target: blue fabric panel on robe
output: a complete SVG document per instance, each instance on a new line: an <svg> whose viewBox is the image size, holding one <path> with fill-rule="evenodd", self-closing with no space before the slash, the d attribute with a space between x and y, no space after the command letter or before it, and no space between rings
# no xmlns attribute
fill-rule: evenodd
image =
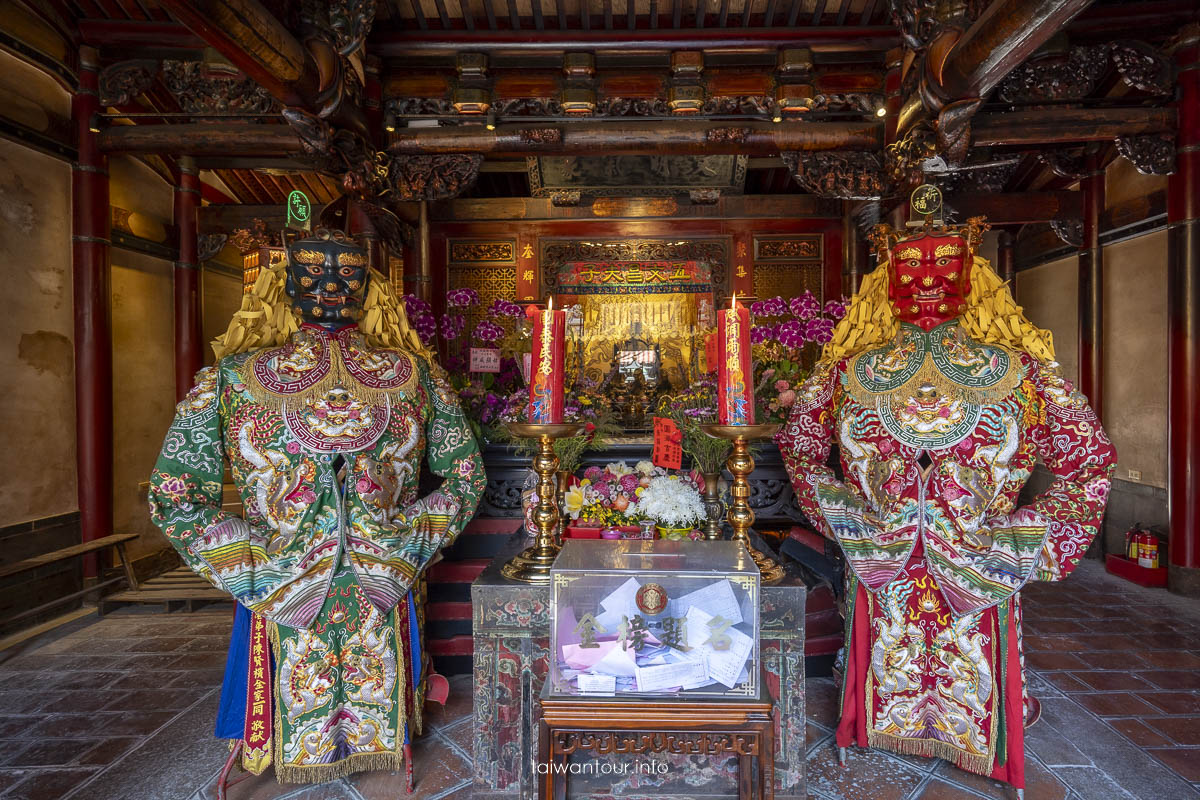
<svg viewBox="0 0 1200 800"><path fill-rule="evenodd" d="M410 591L406 597L409 619L410 641L410 648L413 666L412 684L414 691L420 684L422 676L422 656L420 644L420 633L413 595ZM405 730L405 744L411 744L408 725L406 721Z"/></svg>
<svg viewBox="0 0 1200 800"><path fill-rule="evenodd" d="M220 693L217 718L214 733L217 738L244 739L248 673L248 655L251 614L241 603L236 603L235 617L231 634L223 682Z"/></svg>

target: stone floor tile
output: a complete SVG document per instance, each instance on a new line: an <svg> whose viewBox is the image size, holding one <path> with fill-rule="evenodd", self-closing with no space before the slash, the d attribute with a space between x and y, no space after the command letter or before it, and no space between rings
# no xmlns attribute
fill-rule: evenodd
<svg viewBox="0 0 1200 800"><path fill-rule="evenodd" d="M1041 721L1025 730L1025 746L1027 754L1032 754L1043 763L1049 765L1093 765L1093 759L1081 749L1083 742L1074 742L1062 736L1060 732Z"/></svg>
<svg viewBox="0 0 1200 800"><path fill-rule="evenodd" d="M30 770L15 769L0 769L0 795L13 786L19 783L32 773Z"/></svg>
<svg viewBox="0 0 1200 800"><path fill-rule="evenodd" d="M190 652L179 655L167 668L174 670L205 670L224 669L228 656L227 647L220 652Z"/></svg>
<svg viewBox="0 0 1200 800"><path fill-rule="evenodd" d="M827 729L812 722L808 722L806 726L806 752L810 752L821 743L827 741L832 742L832 730Z"/></svg>
<svg viewBox="0 0 1200 800"><path fill-rule="evenodd" d="M221 635L213 635L197 636L182 646L178 648L176 652L215 652L223 655L228 651L229 637L228 632Z"/></svg>
<svg viewBox="0 0 1200 800"><path fill-rule="evenodd" d="M1109 800L1136 800L1136 796L1124 788L1103 770L1095 767L1059 767L1055 772L1063 782L1082 797Z"/></svg>
<svg viewBox="0 0 1200 800"><path fill-rule="evenodd" d="M468 717L455 724L448 727L439 729L437 734L459 748L462 753L469 759L473 759L474 747L474 735L476 728L472 719Z"/></svg>
<svg viewBox="0 0 1200 800"><path fill-rule="evenodd" d="M46 707L46 711L54 711L87 712L98 711L120 701L130 693L119 689L104 689L102 690L64 692L58 703L52 708Z"/></svg>
<svg viewBox="0 0 1200 800"><path fill-rule="evenodd" d="M294 784L281 784L275 779L273 770L269 769L257 776L249 776L227 789L227 800L275 800L283 798L290 800L358 800L358 796L345 778L312 785ZM215 775L201 791L198 800L216 800L216 779ZM395 800L406 797L401 786Z"/></svg>
<svg viewBox="0 0 1200 800"><path fill-rule="evenodd" d="M956 785L937 779L932 779L916 795L915 800L973 800L976 795L966 793L961 786ZM983 795L985 797L991 797L1002 798L1007 796L1003 794Z"/></svg>
<svg viewBox="0 0 1200 800"><path fill-rule="evenodd" d="M1115 671L1084 671L1070 673L1071 676L1095 690L1113 692L1131 690L1135 691L1150 688L1148 684L1135 674Z"/></svg>
<svg viewBox="0 0 1200 800"><path fill-rule="evenodd" d="M1170 746L1171 742L1168 738L1146 726L1143 722L1137 719L1109 719L1108 724L1131 740L1135 744L1143 748L1150 747Z"/></svg>
<svg viewBox="0 0 1200 800"><path fill-rule="evenodd" d="M1189 690L1200 689L1200 670L1193 671L1185 670L1148 670L1141 673L1141 676L1156 686L1164 689L1179 690Z"/></svg>
<svg viewBox="0 0 1200 800"><path fill-rule="evenodd" d="M47 737L60 737L87 736L101 730L106 721L105 715L92 713L55 713L47 715L41 715L30 720L31 724L26 726L25 734L30 738Z"/></svg>
<svg viewBox="0 0 1200 800"><path fill-rule="evenodd" d="M1200 652L1185 650L1157 650L1153 651L1145 651L1139 654L1140 658L1151 666L1161 668L1195 669L1200 668Z"/></svg>
<svg viewBox="0 0 1200 800"><path fill-rule="evenodd" d="M1030 621L1028 627L1031 632L1037 634L1070 634L1090 631L1083 621L1072 619L1039 619Z"/></svg>
<svg viewBox="0 0 1200 800"><path fill-rule="evenodd" d="M100 743L101 738L75 738L53 739L48 738L32 741L6 761L5 766L21 768L28 767L48 767L68 765Z"/></svg>
<svg viewBox="0 0 1200 800"><path fill-rule="evenodd" d="M807 718L831 729L836 729L841 710L839 705L840 693L840 688L832 679L826 678L806 680L806 714Z"/></svg>
<svg viewBox="0 0 1200 800"><path fill-rule="evenodd" d="M160 670L148 670L150 671L131 672L116 680L107 687L111 689L139 690L149 687L165 687L180 676L180 672Z"/></svg>
<svg viewBox="0 0 1200 800"><path fill-rule="evenodd" d="M1185 692L1147 692L1140 695L1146 701L1160 709L1166 714L1200 714L1200 694Z"/></svg>
<svg viewBox="0 0 1200 800"><path fill-rule="evenodd" d="M1091 651L1080 654L1079 658L1087 663L1084 669L1099 670L1110 670L1131 671L1145 668L1146 664L1141 660L1140 654L1130 651ZM1143 655L1148 651L1142 651Z"/></svg>
<svg viewBox="0 0 1200 800"><path fill-rule="evenodd" d="M96 773L95 768L66 768L62 769L33 771L22 781L10 789L4 796L5 800L59 800L67 796Z"/></svg>
<svg viewBox="0 0 1200 800"><path fill-rule="evenodd" d="M1026 666L1041 670L1063 670L1086 669L1088 665L1080 657L1068 652L1053 652L1034 651L1026 653Z"/></svg>
<svg viewBox="0 0 1200 800"><path fill-rule="evenodd" d="M1092 693L1074 694L1073 698L1087 709L1100 716L1130 717L1157 714L1157 710L1133 694L1126 692L1098 692Z"/></svg>
<svg viewBox="0 0 1200 800"><path fill-rule="evenodd" d="M1005 783L964 771L950 763L939 759L933 773L935 780L946 784L954 788L959 792L958 797L964 797L963 789L969 790L987 798L1011 798L1016 795ZM943 798L956 796L942 794Z"/></svg>
<svg viewBox="0 0 1200 800"><path fill-rule="evenodd" d="M1176 744L1187 746L1200 746L1200 717L1174 716L1149 718L1144 721L1151 728L1168 737Z"/></svg>
<svg viewBox="0 0 1200 800"><path fill-rule="evenodd" d="M1200 750L1172 747L1174 748L1149 748L1146 752L1160 759L1173 771L1188 781L1200 782Z"/></svg>
<svg viewBox="0 0 1200 800"><path fill-rule="evenodd" d="M848 765L842 768L838 763L836 747L831 744L816 749L807 756L807 778L810 789L832 797L848 800L903 800L921 783L923 774L878 751L854 747L848 749Z"/></svg>
<svg viewBox="0 0 1200 800"><path fill-rule="evenodd" d="M0 691L0 708L7 714L29 714L57 704L66 693L55 690L45 691L12 690L10 691Z"/></svg>
<svg viewBox="0 0 1200 800"><path fill-rule="evenodd" d="M405 795L405 778L403 772L378 772L360 773L350 776L346 779L365 800L396 800L399 796L411 800L428 800L456 787L468 785L470 778L469 763L444 741L433 737L423 737L413 746L414 794Z"/></svg>
<svg viewBox="0 0 1200 800"><path fill-rule="evenodd" d="M1093 649L1084 645L1082 641L1078 638L1062 635L1029 635L1022 638L1027 651L1034 652L1046 651L1053 652L1072 652Z"/></svg>
<svg viewBox="0 0 1200 800"><path fill-rule="evenodd" d="M1164 798L1187 797L1191 788L1176 775L1163 769L1140 749L1118 734L1104 722L1070 699L1049 698L1043 701L1042 721L1027 733L1031 734L1044 723L1057 732L1060 741L1073 742L1085 750L1095 765L1102 768L1120 785L1142 800L1164 800ZM1078 789L1086 798L1094 796Z"/></svg>
<svg viewBox="0 0 1200 800"><path fill-rule="evenodd" d="M125 693L105 706L103 710L112 711L177 711L189 707L210 690L206 688L191 688L161 689L153 688Z"/></svg>
<svg viewBox="0 0 1200 800"><path fill-rule="evenodd" d="M174 679L165 685L174 688L186 687L217 688L222 684L224 672L223 668L219 669L187 669L172 673Z"/></svg>
<svg viewBox="0 0 1200 800"><path fill-rule="evenodd" d="M115 737L106 735L95 747L81 755L76 763L80 765L94 765L107 767L113 763L134 747L142 743L142 737Z"/></svg>
<svg viewBox="0 0 1200 800"><path fill-rule="evenodd" d="M67 691L74 690L96 690L105 688L117 680L126 677L128 673L121 671L95 671L67 670L60 672L47 671L38 674L39 677L34 679L40 681L42 685L50 686L57 690Z"/></svg>
<svg viewBox="0 0 1200 800"><path fill-rule="evenodd" d="M160 654L136 654L125 657L115 663L114 668L130 672L140 673L150 671L156 671L170 669L171 665L180 660L180 656L176 653L164 653Z"/></svg>
<svg viewBox="0 0 1200 800"><path fill-rule="evenodd" d="M193 641L191 637L167 636L157 636L136 639L123 651L127 653L153 653L178 652L186 645Z"/></svg>
<svg viewBox="0 0 1200 800"><path fill-rule="evenodd" d="M1071 674L1063 672L1050 672L1043 673L1043 677L1051 684L1063 692L1090 692L1092 689L1075 678Z"/></svg>
<svg viewBox="0 0 1200 800"><path fill-rule="evenodd" d="M208 781L220 768L228 754L228 743L212 736L216 713L216 695L215 690L190 709L178 715L155 736L147 739L105 770L87 785L64 800L178 800L189 796Z"/></svg>

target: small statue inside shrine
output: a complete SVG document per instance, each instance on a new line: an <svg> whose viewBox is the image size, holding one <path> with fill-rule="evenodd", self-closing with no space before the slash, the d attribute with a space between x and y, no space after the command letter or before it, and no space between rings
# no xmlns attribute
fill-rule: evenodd
<svg viewBox="0 0 1200 800"><path fill-rule="evenodd" d="M421 731L421 710L431 664L421 642L424 600L423 572L473 516L485 479L477 445L446 376L410 328L385 279L369 270L367 250L339 224L289 242L286 265L265 269L223 338L213 344L220 361L198 372L195 386L180 404L150 481L151 516L190 567L238 601L217 735L238 741L244 766L256 774L273 763L280 782L320 782L360 770L411 768L411 738ZM245 511L239 515L223 510L223 470L226 462ZM437 490L418 498L422 461L443 481Z"/></svg>
<svg viewBox="0 0 1200 800"><path fill-rule="evenodd" d="M836 738L843 757L849 744L946 759L965 770L1024 787L1024 726L1038 714L1038 703L1027 694L1022 662L1020 589L1030 580L1061 581L1076 567L1097 532L1108 496L1116 454L1086 399L1061 375L1049 333L1029 324L1004 284L977 252L985 224L977 217L961 228L927 227L903 234L879 225L875 238L881 266L867 277L797 399L789 421L777 438L803 512L825 535L839 543L849 564L847 595L850 599L842 710ZM1049 489L1021 506L1017 497L1039 459L1055 478ZM836 439L844 481L825 464Z"/></svg>

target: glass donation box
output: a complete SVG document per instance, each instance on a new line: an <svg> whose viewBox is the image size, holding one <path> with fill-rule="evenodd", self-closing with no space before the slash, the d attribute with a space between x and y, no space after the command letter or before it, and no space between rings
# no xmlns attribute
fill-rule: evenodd
<svg viewBox="0 0 1200 800"><path fill-rule="evenodd" d="M759 621L760 589L759 570L742 544L728 541L608 540L566 540L551 571L551 666L547 692L549 696L623 695L657 697L757 697L760 683Z"/></svg>

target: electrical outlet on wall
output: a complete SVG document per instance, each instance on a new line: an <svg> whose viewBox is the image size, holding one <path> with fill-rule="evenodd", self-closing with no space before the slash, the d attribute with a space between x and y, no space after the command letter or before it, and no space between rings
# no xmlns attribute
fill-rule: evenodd
<svg viewBox="0 0 1200 800"><path fill-rule="evenodd" d="M1142 474L1140 470L1128 469L1127 474L1128 479L1132 481L1141 481L1142 477Z"/></svg>

